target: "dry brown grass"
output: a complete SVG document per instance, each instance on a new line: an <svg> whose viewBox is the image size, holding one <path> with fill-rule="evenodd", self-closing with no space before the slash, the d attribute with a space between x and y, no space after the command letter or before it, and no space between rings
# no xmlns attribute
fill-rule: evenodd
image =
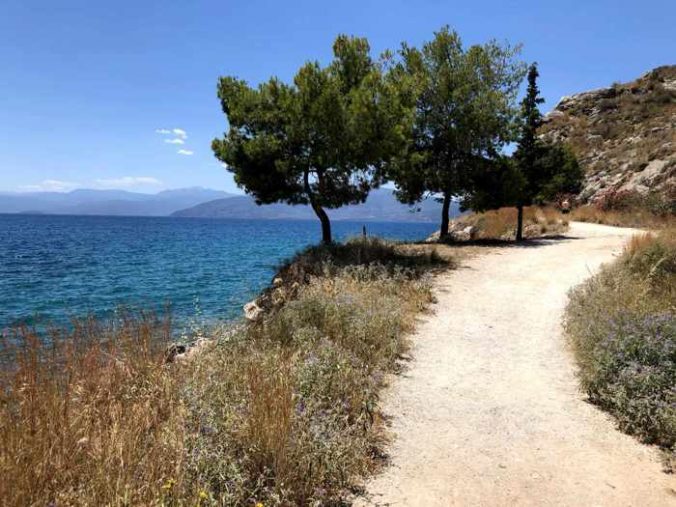
<svg viewBox="0 0 676 507"><path fill-rule="evenodd" d="M149 317L124 319L115 329L90 320L76 324L72 332L65 334L54 331L47 343L28 328L21 329L3 349L6 362L0 373L0 476L0 504L5 505L50 505L143 504L157 497L163 480L176 475L182 464L182 404L177 392L176 377L164 367L164 344L168 339L168 324Z"/></svg>
<svg viewBox="0 0 676 507"><path fill-rule="evenodd" d="M378 465L385 436L376 403L389 373L397 371L417 315L432 301L426 270L441 262L429 253L406 253L398 246L371 239L343 250L340 260L315 249L308 254L322 261L288 300L258 323L229 330L190 361L165 364L165 351L171 335L169 324L144 316L106 327L91 320L71 332L44 342L32 330L19 330L14 342L4 344L6 363L1 373L0 438L0 505L252 505L260 501L267 505L335 504L369 472Z"/></svg>
<svg viewBox="0 0 676 507"><path fill-rule="evenodd" d="M674 215L662 214L660 215L652 213L648 209L637 208L629 210L604 210L591 204L574 208L569 215L569 220L602 224L621 227L630 227L656 229L661 229L669 227L675 220Z"/></svg>
<svg viewBox="0 0 676 507"><path fill-rule="evenodd" d="M479 213L474 213L461 218L457 221L460 227L473 226L477 228L475 239L507 240L514 239L516 230L517 218L517 208L510 207ZM561 234L567 230L568 223L566 217L553 207L542 207L532 206L524 208L524 236L529 238Z"/></svg>

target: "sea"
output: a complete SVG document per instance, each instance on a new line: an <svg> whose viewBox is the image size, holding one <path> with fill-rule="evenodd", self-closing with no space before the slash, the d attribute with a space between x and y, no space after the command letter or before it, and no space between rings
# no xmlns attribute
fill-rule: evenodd
<svg viewBox="0 0 676 507"><path fill-rule="evenodd" d="M27 215L0 215L0 332L6 333L16 325L44 326L67 325L72 319L91 315L102 318L112 317L122 308L163 312L168 308L178 326L194 325L197 318L201 326L230 321L242 315L242 306L269 284L278 265L306 246L319 242L320 230L318 221L208 219L191 218ZM396 240L422 240L439 227L435 223L392 223L335 221L332 225L335 239L341 240L362 234L362 226L366 226L368 234Z"/></svg>

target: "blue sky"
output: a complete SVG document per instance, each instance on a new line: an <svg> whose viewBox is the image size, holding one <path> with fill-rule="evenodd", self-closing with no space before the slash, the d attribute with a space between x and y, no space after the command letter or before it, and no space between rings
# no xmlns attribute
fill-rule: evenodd
<svg viewBox="0 0 676 507"><path fill-rule="evenodd" d="M329 61L333 38L340 33L367 36L375 53L398 46L402 40L418 46L445 23L458 30L467 45L494 38L524 44L523 59L539 62L546 111L563 95L634 78L655 66L676 63L676 1L537 1L347 0L330 2L312 1L194 1L3 0L0 13L0 190L72 189L76 187L119 188L150 192L168 188L200 186L237 191L231 177L214 159L209 142L227 128L214 91L219 75L235 75L254 84L274 74L287 81L305 60Z"/></svg>

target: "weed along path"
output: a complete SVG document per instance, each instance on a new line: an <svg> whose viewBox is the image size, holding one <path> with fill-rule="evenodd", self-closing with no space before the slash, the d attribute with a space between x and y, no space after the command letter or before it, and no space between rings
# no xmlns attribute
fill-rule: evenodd
<svg viewBox="0 0 676 507"><path fill-rule="evenodd" d="M392 443L389 449L391 463L366 486L366 495L356 501L358 505L430 506L435 505L474 505L657 506L676 505L676 477L663 473L657 451L618 431L610 417L585 401L576 381L574 360L566 348L560 323L569 290L618 253L633 230L573 222L566 239L542 240L531 246L498 248L468 261L459 269L437 278L435 313L421 322L413 339L412 361L404 375L395 379L383 400L384 412L391 416Z"/></svg>

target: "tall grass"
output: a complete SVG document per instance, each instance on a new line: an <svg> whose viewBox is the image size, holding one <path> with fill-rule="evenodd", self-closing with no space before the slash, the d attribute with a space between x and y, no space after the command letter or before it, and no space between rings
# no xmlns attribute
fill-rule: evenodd
<svg viewBox="0 0 676 507"><path fill-rule="evenodd" d="M165 349L171 334L167 323L143 316L109 327L90 321L48 343L27 329L18 330L11 350L12 360L2 372L0 499L1 505L209 505L300 505L337 503L378 464L385 435L377 404L388 373L396 372L417 315L433 298L425 271L441 264L431 255L406 255L398 246L375 240L358 240L347 245L313 248L284 267L279 275L301 274L293 295L259 321L215 336L215 342L188 361L166 363Z"/></svg>
<svg viewBox="0 0 676 507"><path fill-rule="evenodd" d="M612 413L624 431L636 435L646 442L658 444L668 450L673 461L676 442L676 322L676 229L666 229L658 235L647 234L634 237L619 259L571 293L566 315L566 325L571 344L580 366L580 380L591 401Z"/></svg>
<svg viewBox="0 0 676 507"><path fill-rule="evenodd" d="M20 328L3 346L3 367L0 371L0 461L0 504L5 505L93 505L101 503L126 504L146 503L157 496L162 478L175 475L182 462L182 404L178 395L176 376L164 367L164 345L169 337L169 322L161 322L153 317L143 315L135 317L128 316L114 326L105 326L90 319L75 323L74 330L67 332L54 330L47 341L28 328Z"/></svg>

